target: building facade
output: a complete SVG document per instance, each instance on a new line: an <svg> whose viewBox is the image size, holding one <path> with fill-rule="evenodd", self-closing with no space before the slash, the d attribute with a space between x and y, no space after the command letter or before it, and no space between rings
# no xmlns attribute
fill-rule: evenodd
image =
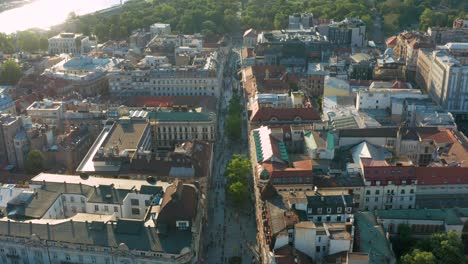
<svg viewBox="0 0 468 264"><path fill-rule="evenodd" d="M81 34L69 33L60 33L60 34L48 39L48 52L50 55L61 54L63 53L75 55L85 54L91 51L92 47L97 45L96 39L85 36Z"/></svg>

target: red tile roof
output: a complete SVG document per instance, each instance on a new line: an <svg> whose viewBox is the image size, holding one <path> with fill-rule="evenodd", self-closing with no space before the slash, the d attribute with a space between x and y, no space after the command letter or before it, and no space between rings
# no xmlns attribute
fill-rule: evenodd
<svg viewBox="0 0 468 264"><path fill-rule="evenodd" d="M456 184L468 184L468 168L464 167L418 167L414 169L418 181L418 185L433 185Z"/></svg>
<svg viewBox="0 0 468 264"><path fill-rule="evenodd" d="M396 43L397 45L397 36L393 36L389 38L385 41L388 48L392 48L395 47Z"/></svg>
<svg viewBox="0 0 468 264"><path fill-rule="evenodd" d="M443 144L454 143L458 141L452 130L448 129L441 129L435 133L431 133L428 131L420 131L419 134L421 138L422 139L430 139L434 140L437 144Z"/></svg>
<svg viewBox="0 0 468 264"><path fill-rule="evenodd" d="M320 120L320 115L314 108L310 107L308 108L259 108L256 112L252 113L251 122L282 122L297 123L293 120L296 118L300 118L300 122L309 121L313 121ZM274 118L278 119L276 121L272 120Z"/></svg>
<svg viewBox="0 0 468 264"><path fill-rule="evenodd" d="M285 164L274 162L266 162L262 164L264 168L268 171L272 178L295 177L312 177L312 160L303 160L299 161L293 162L293 167L289 167Z"/></svg>
<svg viewBox="0 0 468 264"><path fill-rule="evenodd" d="M394 184L400 184L402 180L416 180L415 169L413 166L364 166L364 175L365 181L371 181L374 186L376 181L380 181L380 185L387 185L389 180Z"/></svg>
<svg viewBox="0 0 468 264"><path fill-rule="evenodd" d="M279 264L295 264L293 263L302 264L311 264L314 262L307 255L296 249L293 246L287 245L284 246L279 248L274 251L276 263Z"/></svg>

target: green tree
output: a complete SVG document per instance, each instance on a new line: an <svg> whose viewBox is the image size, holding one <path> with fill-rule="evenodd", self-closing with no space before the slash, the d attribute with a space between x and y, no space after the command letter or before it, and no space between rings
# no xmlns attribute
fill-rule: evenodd
<svg viewBox="0 0 468 264"><path fill-rule="evenodd" d="M17 34L17 41L19 49L22 51L34 52L39 50L40 48L40 44L39 35L36 33L32 31L22 31Z"/></svg>
<svg viewBox="0 0 468 264"><path fill-rule="evenodd" d="M20 65L15 61L10 59L3 63L3 64L0 68L0 84L7 85L14 85L18 82L22 75L22 73Z"/></svg>
<svg viewBox="0 0 468 264"><path fill-rule="evenodd" d="M447 233L437 233L432 235L430 239L430 244L432 248L432 251L439 263L450 264L454 264L463 263L464 261L463 243L455 231L451 231Z"/></svg>
<svg viewBox="0 0 468 264"><path fill-rule="evenodd" d="M241 182L235 182L229 186L228 191L233 200L236 205L240 205L246 200L247 196L247 188L245 184Z"/></svg>
<svg viewBox="0 0 468 264"><path fill-rule="evenodd" d="M12 53L14 52L14 48L13 41L11 37L11 36L1 33L0 34L0 52L8 53Z"/></svg>
<svg viewBox="0 0 468 264"><path fill-rule="evenodd" d="M412 232L411 227L405 224L401 224L399 225L398 226L398 236L397 236L392 239L392 243L393 249L397 257L403 256L404 255L409 252L414 244L415 241L412 237Z"/></svg>
<svg viewBox="0 0 468 264"><path fill-rule="evenodd" d="M228 179L229 183L240 182L246 183L247 182L247 178L249 175L251 171L251 163L249 159L245 156L244 155L234 154L231 159L226 168L226 175Z"/></svg>
<svg viewBox="0 0 468 264"><path fill-rule="evenodd" d="M401 259L401 263L404 264L436 264L436 260L434 256L431 252L421 251L418 249L414 249L411 253L404 255Z"/></svg>
<svg viewBox="0 0 468 264"><path fill-rule="evenodd" d="M32 149L28 154L26 158L25 165L25 169L28 174L37 174L43 171L43 157L40 151L36 149Z"/></svg>
<svg viewBox="0 0 468 264"><path fill-rule="evenodd" d="M242 130L242 107L240 103L240 98L238 95L234 95L231 99L229 105L228 112L228 116L226 120L226 128L228 135L228 137L232 140L239 140L241 136Z"/></svg>

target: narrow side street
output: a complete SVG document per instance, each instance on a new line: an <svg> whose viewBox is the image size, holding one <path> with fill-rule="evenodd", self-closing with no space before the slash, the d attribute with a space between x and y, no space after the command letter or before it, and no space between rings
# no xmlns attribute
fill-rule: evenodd
<svg viewBox="0 0 468 264"><path fill-rule="evenodd" d="M208 215L204 230L204 241L202 258L202 263L229 263L230 257L241 257L242 263L258 263L256 234L257 230L253 207L254 202L249 200L250 204L244 205L244 210L240 212L230 206L226 196L227 180L225 176L225 169L233 154L242 154L248 156L248 150L246 142L247 127L243 126L243 136L241 142L231 143L227 137L225 129L225 121L228 111L229 103L234 91L240 89L239 80L236 79L237 69L238 53L231 51L227 56L227 62L224 67L223 87L218 112L218 130L217 139L214 148L214 160L212 174L208 190ZM250 190L253 186L249 186Z"/></svg>

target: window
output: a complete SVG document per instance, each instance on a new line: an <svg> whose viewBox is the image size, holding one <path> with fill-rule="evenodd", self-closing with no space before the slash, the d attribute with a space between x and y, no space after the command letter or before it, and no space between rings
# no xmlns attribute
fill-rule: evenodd
<svg viewBox="0 0 468 264"><path fill-rule="evenodd" d="M95 211L99 211L99 205L95 205L95 207L94 205Z"/></svg>
<svg viewBox="0 0 468 264"><path fill-rule="evenodd" d="M367 190L366 193L366 195L370 195L370 190Z"/></svg>
<svg viewBox="0 0 468 264"><path fill-rule="evenodd" d="M92 263L96 263L96 258L97 257L93 256L91 258Z"/></svg>
<svg viewBox="0 0 468 264"><path fill-rule="evenodd" d="M322 208L317 208L317 213L320 214L322 213Z"/></svg>
<svg viewBox="0 0 468 264"><path fill-rule="evenodd" d="M177 226L179 230L187 230L189 227L189 222L187 221L176 221L176 226Z"/></svg>
<svg viewBox="0 0 468 264"><path fill-rule="evenodd" d="M67 253L66 258L66 260L69 260L67 261L71 260L70 254L69 256Z"/></svg>
<svg viewBox="0 0 468 264"><path fill-rule="evenodd" d="M375 195L379 195L380 194L380 190L376 190L375 193Z"/></svg>
<svg viewBox="0 0 468 264"><path fill-rule="evenodd" d="M117 206L114 206L114 212L118 212L119 211Z"/></svg>
<svg viewBox="0 0 468 264"><path fill-rule="evenodd" d="M109 209L107 205L104 206L104 211L107 211L105 212L109 211Z"/></svg>
<svg viewBox="0 0 468 264"><path fill-rule="evenodd" d="M75 197L73 196L71 196L70 199L71 202L75 202Z"/></svg>
<svg viewBox="0 0 468 264"><path fill-rule="evenodd" d="M318 236L318 242L321 242L321 236Z"/></svg>
<svg viewBox="0 0 468 264"><path fill-rule="evenodd" d="M326 222L330 222L331 220L331 216L327 216L326 218Z"/></svg>
<svg viewBox="0 0 468 264"><path fill-rule="evenodd" d="M145 206L147 206L147 207L151 205L151 204L150 200L145 200Z"/></svg>
<svg viewBox="0 0 468 264"><path fill-rule="evenodd" d="M83 197L81 197L81 203L85 203L85 198Z"/></svg>
<svg viewBox="0 0 468 264"><path fill-rule="evenodd" d="M138 208L132 208L132 214L135 215L139 215L140 213L140 209Z"/></svg>
<svg viewBox="0 0 468 264"><path fill-rule="evenodd" d="M378 202L379 198L377 197L375 197L375 202Z"/></svg>
<svg viewBox="0 0 468 264"><path fill-rule="evenodd" d="M342 208L341 207L337 207L337 213L341 213L342 212Z"/></svg>
<svg viewBox="0 0 468 264"><path fill-rule="evenodd" d="M404 197L402 195L400 198L400 201L403 201L404 199Z"/></svg>
<svg viewBox="0 0 468 264"><path fill-rule="evenodd" d="M411 201L413 201L413 196L410 196L409 199Z"/></svg>
<svg viewBox="0 0 468 264"><path fill-rule="evenodd" d="M338 215L336 219L337 222L341 222L342 220L342 219L341 215Z"/></svg>
<svg viewBox="0 0 468 264"><path fill-rule="evenodd" d="M316 252L320 252L320 246L316 246Z"/></svg>
<svg viewBox="0 0 468 264"><path fill-rule="evenodd" d="M369 202L369 197L366 197L366 202Z"/></svg>
<svg viewBox="0 0 468 264"><path fill-rule="evenodd" d="M134 206L139 206L139 200L137 199L131 199L131 205Z"/></svg>
<svg viewBox="0 0 468 264"><path fill-rule="evenodd" d="M405 194L405 190L403 188L401 191L401 194Z"/></svg>
<svg viewBox="0 0 468 264"><path fill-rule="evenodd" d="M413 194L414 193L414 189L410 189L410 193Z"/></svg>
<svg viewBox="0 0 468 264"><path fill-rule="evenodd" d="M321 222L322 221L322 217L320 216L317 217L317 222Z"/></svg>
<svg viewBox="0 0 468 264"><path fill-rule="evenodd" d="M332 209L331 208L327 208L327 213L331 213Z"/></svg>

